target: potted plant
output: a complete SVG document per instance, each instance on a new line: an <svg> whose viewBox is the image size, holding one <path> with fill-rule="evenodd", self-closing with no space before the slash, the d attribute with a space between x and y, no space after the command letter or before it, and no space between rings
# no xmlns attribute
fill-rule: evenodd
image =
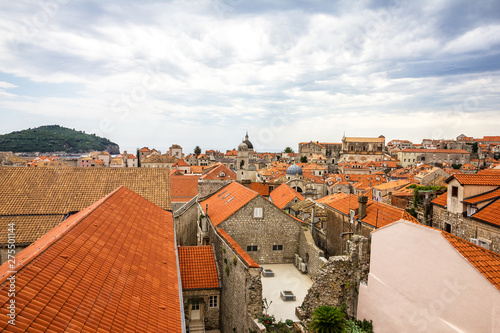
<svg viewBox="0 0 500 333"><path fill-rule="evenodd" d="M287 319L286 318L285 323L288 328L292 328L294 323L293 320L289 319Z"/></svg>

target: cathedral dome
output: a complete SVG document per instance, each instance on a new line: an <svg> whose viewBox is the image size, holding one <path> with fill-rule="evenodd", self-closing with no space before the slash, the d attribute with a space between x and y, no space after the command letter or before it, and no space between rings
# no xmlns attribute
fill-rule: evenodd
<svg viewBox="0 0 500 333"><path fill-rule="evenodd" d="M238 147L238 151L244 151L248 150L249 147L248 146L245 142L241 142L243 143L240 143Z"/></svg>
<svg viewBox="0 0 500 333"><path fill-rule="evenodd" d="M247 131L245 138L245 140L243 142L247 145L248 149L253 150L253 148L254 148L252 143L249 140L248 132Z"/></svg>
<svg viewBox="0 0 500 333"><path fill-rule="evenodd" d="M303 171L302 171L301 167L295 164L293 164L287 168L286 175L294 175L292 176L298 175L302 176L303 175Z"/></svg>

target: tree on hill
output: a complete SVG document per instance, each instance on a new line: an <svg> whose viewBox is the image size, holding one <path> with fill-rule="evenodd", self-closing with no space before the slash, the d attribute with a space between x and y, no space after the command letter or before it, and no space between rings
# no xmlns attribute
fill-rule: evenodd
<svg viewBox="0 0 500 333"><path fill-rule="evenodd" d="M294 150L290 147L289 146L284 149L284 153L294 153Z"/></svg>

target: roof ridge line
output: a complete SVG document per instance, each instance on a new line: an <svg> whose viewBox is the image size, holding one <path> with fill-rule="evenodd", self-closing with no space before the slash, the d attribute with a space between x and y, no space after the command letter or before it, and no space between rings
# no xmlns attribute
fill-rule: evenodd
<svg viewBox="0 0 500 333"><path fill-rule="evenodd" d="M38 249L26 257L16 261L14 267L8 270L2 275L0 277L0 286L7 280L7 278L18 273L25 267L54 244L56 240L59 240L63 237L78 224L92 212L93 212L105 202L113 195L122 188L127 188L122 185L90 206L69 217L58 225L58 226L51 230L26 248L35 247L39 244L36 243L43 243ZM63 229L63 230L59 232L58 228ZM76 218L81 212L82 214L77 218ZM23 252L21 251L16 257ZM44 244L43 244L46 240L48 241Z"/></svg>

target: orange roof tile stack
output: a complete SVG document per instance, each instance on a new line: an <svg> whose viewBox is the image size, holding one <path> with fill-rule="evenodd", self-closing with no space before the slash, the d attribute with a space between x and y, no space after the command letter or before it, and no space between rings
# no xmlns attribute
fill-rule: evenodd
<svg viewBox="0 0 500 333"><path fill-rule="evenodd" d="M210 197L200 203L201 206L205 214L207 214L207 205L208 207L208 215L214 226L216 226L225 220L258 195L258 193L234 181L226 186Z"/></svg>
<svg viewBox="0 0 500 333"><path fill-rule="evenodd" d="M0 321L0 329L13 332L28 331L89 331L118 332L127 330L140 331L182 332L182 314L179 294L180 290L172 214L126 188L121 187L109 195L69 218L17 255L16 273L16 326L9 325L6 320ZM6 305L9 301L8 291L9 263L0 266L0 316L5 319L8 312Z"/></svg>
<svg viewBox="0 0 500 333"><path fill-rule="evenodd" d="M282 209L289 203L294 199L297 198L301 201L305 199L302 195L285 183L283 183L271 192L270 196L272 201L278 208Z"/></svg>
<svg viewBox="0 0 500 333"><path fill-rule="evenodd" d="M178 249L179 265L183 290L194 289L211 289L220 287L216 263L212 246L180 246Z"/></svg>

